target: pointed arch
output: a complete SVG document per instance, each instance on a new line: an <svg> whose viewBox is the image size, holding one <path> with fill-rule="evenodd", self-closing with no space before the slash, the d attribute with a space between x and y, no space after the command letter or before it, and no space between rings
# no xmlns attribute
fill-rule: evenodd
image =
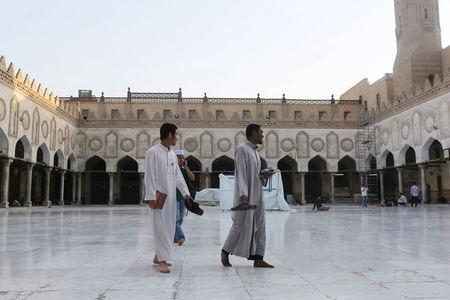
<svg viewBox="0 0 450 300"><path fill-rule="evenodd" d="M117 164L117 171L119 172L124 171L128 171L137 172L138 170L138 164L136 160L131 157L127 155L126 155L119 160Z"/></svg>
<svg viewBox="0 0 450 300"><path fill-rule="evenodd" d="M219 175L223 173L230 173L228 174L234 173L235 163L235 161L231 158L225 155L223 155L216 159L212 162L211 186L213 188L219 188Z"/></svg>
<svg viewBox="0 0 450 300"><path fill-rule="evenodd" d="M71 171L76 171L77 169L76 163L76 159L74 155L75 154L70 154L67 161L67 169Z"/></svg>
<svg viewBox="0 0 450 300"><path fill-rule="evenodd" d="M317 155L311 159L308 163L308 171L327 171L328 168L326 160L321 156L319 155Z"/></svg>
<svg viewBox="0 0 450 300"><path fill-rule="evenodd" d="M279 160L277 164L277 168L283 171L293 171L297 172L298 170L298 165L297 161L290 156L288 154L281 159Z"/></svg>
<svg viewBox="0 0 450 300"><path fill-rule="evenodd" d="M15 157L24 159L31 160L32 154L32 150L31 145L27 137L26 136L22 136L16 143L15 148Z"/></svg>
<svg viewBox="0 0 450 300"><path fill-rule="evenodd" d="M53 159L53 166L56 167L60 168L64 168L64 155L60 148L55 153Z"/></svg>
<svg viewBox="0 0 450 300"><path fill-rule="evenodd" d="M442 143L438 140L433 138L429 138L422 148L422 161L436 160L443 159L444 155L443 154L443 150Z"/></svg>
<svg viewBox="0 0 450 300"><path fill-rule="evenodd" d="M104 205L109 202L109 177L106 171L106 162L96 154L88 159L85 163L85 178L86 190L88 191L86 201L87 204L97 204Z"/></svg>
<svg viewBox="0 0 450 300"><path fill-rule="evenodd" d="M344 171L356 171L356 162L353 158L348 155L346 155L338 161L338 168L339 172Z"/></svg>
<svg viewBox="0 0 450 300"><path fill-rule="evenodd" d="M91 157L85 162L85 167L86 171L106 171L106 163L103 159L96 155L95 155Z"/></svg>
<svg viewBox="0 0 450 300"><path fill-rule="evenodd" d="M392 152L386 149L383 153L380 158L380 167L383 168L389 167L393 167L395 164L394 158Z"/></svg>
<svg viewBox="0 0 450 300"><path fill-rule="evenodd" d="M377 162L375 156L370 153L369 154L366 158L365 162L366 166L366 170L371 170L369 171L377 170Z"/></svg>
<svg viewBox="0 0 450 300"><path fill-rule="evenodd" d="M202 170L202 165L201 161L196 158L195 156L191 155L186 158L188 165L189 169L193 171L194 172L201 172Z"/></svg>
<svg viewBox="0 0 450 300"><path fill-rule="evenodd" d="M9 155L9 142L8 138L2 128L0 128L0 155Z"/></svg>
<svg viewBox="0 0 450 300"><path fill-rule="evenodd" d="M38 163L45 163L49 165L50 165L50 154L48 146L47 147L46 143L42 143L37 150L36 161Z"/></svg>

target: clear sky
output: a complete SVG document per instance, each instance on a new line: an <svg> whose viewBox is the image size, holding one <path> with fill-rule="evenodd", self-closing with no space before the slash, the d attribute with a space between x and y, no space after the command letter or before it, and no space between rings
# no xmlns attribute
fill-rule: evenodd
<svg viewBox="0 0 450 300"><path fill-rule="evenodd" d="M1 6L3 24L0 28L0 53L60 96L76 95L78 89L92 89L97 96L104 90L106 96L124 96L129 85L133 91L175 92L182 86L184 96L201 97L205 91L211 97L255 97L258 92L264 97L280 97L284 92L288 98L329 98L332 93L337 97L361 79L367 77L372 82L391 71L396 52L393 0L281 0L194 0L188 1L176 0L120 0L32 1L5 1ZM450 0L440 0L443 47L450 45Z"/></svg>

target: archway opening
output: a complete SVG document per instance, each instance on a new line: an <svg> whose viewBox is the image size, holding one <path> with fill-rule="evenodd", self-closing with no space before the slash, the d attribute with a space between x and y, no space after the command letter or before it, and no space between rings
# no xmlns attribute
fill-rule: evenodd
<svg viewBox="0 0 450 300"><path fill-rule="evenodd" d="M219 188L220 184L219 175L222 174L230 174L228 175L234 174L235 166L235 161L232 159L226 156L222 156L213 161L212 165L211 182L211 187L214 188Z"/></svg>
<svg viewBox="0 0 450 300"><path fill-rule="evenodd" d="M131 205L140 203L140 197L139 193L140 189L139 177L138 168L138 164L132 157L126 156L119 160L117 165L118 179L120 183L120 198L114 200L114 204L120 204Z"/></svg>
<svg viewBox="0 0 450 300"><path fill-rule="evenodd" d="M344 156L338 163L338 173L335 174L335 198L336 202L348 203L353 201L355 194L360 194L360 179L359 175L356 170L356 164L354 160L348 156Z"/></svg>
<svg viewBox="0 0 450 300"><path fill-rule="evenodd" d="M104 160L97 156L94 156L86 161L85 166L86 174L85 178L86 178L84 186L86 198L85 200L86 204L101 205L107 205L109 197L109 177L106 171L106 164Z"/></svg>
<svg viewBox="0 0 450 300"><path fill-rule="evenodd" d="M307 203L313 203L317 197L322 197L323 200L329 200L330 194L329 174L327 172L327 166L326 162L321 156L316 156L308 162L308 172L305 176L305 199Z"/></svg>
<svg viewBox="0 0 450 300"><path fill-rule="evenodd" d="M277 167L281 172L282 179L285 199L290 203L292 203L294 199L293 198L299 199L299 195L294 195L294 178L298 172L298 164L291 156L286 156L277 162Z"/></svg>

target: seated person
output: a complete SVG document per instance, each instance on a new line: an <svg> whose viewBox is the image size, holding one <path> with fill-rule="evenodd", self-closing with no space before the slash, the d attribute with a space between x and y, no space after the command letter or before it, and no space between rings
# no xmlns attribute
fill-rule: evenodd
<svg viewBox="0 0 450 300"><path fill-rule="evenodd" d="M397 200L398 205L402 206L406 206L408 201L407 200L406 196L402 193L401 194L400 192L399 197Z"/></svg>
<svg viewBox="0 0 450 300"><path fill-rule="evenodd" d="M331 208L322 206L322 200L320 196L319 197L318 196L314 202L313 211L317 208L318 211L329 211L330 209Z"/></svg>

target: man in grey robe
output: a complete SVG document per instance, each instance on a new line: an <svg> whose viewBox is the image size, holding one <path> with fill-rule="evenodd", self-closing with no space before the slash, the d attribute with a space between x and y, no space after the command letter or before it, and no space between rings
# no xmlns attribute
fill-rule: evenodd
<svg viewBox="0 0 450 300"><path fill-rule="evenodd" d="M246 130L247 141L238 146L235 153L235 189L234 204L236 208L243 203L248 204L246 210L233 212L233 224L221 252L221 262L226 267L231 267L229 259L230 254L246 258L254 261L254 267L273 268L273 266L264 261L266 237L265 228L265 208L263 198L263 187L260 179L272 176L274 170L265 170L261 171L261 161L257 149L257 145L262 143L263 137L263 132L260 126L255 124L250 124Z"/></svg>

